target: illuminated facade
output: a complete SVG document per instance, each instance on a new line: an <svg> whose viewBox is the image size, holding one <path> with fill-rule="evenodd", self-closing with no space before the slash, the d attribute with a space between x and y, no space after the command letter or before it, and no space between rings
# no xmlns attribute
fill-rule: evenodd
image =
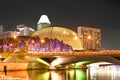
<svg viewBox="0 0 120 80"><path fill-rule="evenodd" d="M0 39L8 38L12 38L16 36L16 31L8 31L4 32L1 32L0 35Z"/></svg>
<svg viewBox="0 0 120 80"><path fill-rule="evenodd" d="M69 29L58 26L49 26L49 27L41 29L35 32L32 36L33 37L37 37L37 36L42 39L44 38L53 39L58 39L61 43L61 41L65 44L71 46L72 46L73 50L81 50L82 48L81 42L77 34L73 31Z"/></svg>
<svg viewBox="0 0 120 80"><path fill-rule="evenodd" d="M66 52L73 51L73 50L72 46L71 46L67 44L63 43L63 41L59 41L58 39L50 39L46 38L32 37L18 36L16 39L12 38L5 38L1 40L0 41L0 52L10 52L15 53L13 52L18 53L24 52L27 53L25 52L29 53L33 53L48 52Z"/></svg>
<svg viewBox="0 0 120 80"><path fill-rule="evenodd" d="M15 38L17 36L31 36L33 34L34 30L34 29L27 27L23 25L18 25L17 28L19 31L17 32L18 31L13 31L0 32L0 39L9 38ZM1 31L2 31L2 27L0 27Z"/></svg>
<svg viewBox="0 0 120 80"><path fill-rule="evenodd" d="M19 31L18 33L17 31L17 36L31 36L35 31L35 30L24 25L18 25L17 28Z"/></svg>
<svg viewBox="0 0 120 80"><path fill-rule="evenodd" d="M51 39L45 38L33 37L35 38L31 38L28 43L29 47L28 45L28 53L37 52L65 52L72 51L72 47L69 45L65 44L61 41L60 41L57 39Z"/></svg>
<svg viewBox="0 0 120 80"><path fill-rule="evenodd" d="M47 16L48 15L42 15L39 20L37 24L37 30L44 28L45 28L51 25L51 24Z"/></svg>
<svg viewBox="0 0 120 80"><path fill-rule="evenodd" d="M12 52L26 52L31 53L48 52L67 52L75 50L80 50L78 51L82 50L82 47L81 42L77 34L73 31L69 29L57 26L50 26L52 27L43 28L39 30L32 34L32 36L19 36L16 38L12 37L12 38L10 37L2 38L2 40L0 40L0 51L7 52L5 51Z"/></svg>
<svg viewBox="0 0 120 80"><path fill-rule="evenodd" d="M79 27L78 28L78 34L82 42L82 47L83 45L84 50L90 50L99 51L101 48L101 30L97 28L94 28L81 26Z"/></svg>

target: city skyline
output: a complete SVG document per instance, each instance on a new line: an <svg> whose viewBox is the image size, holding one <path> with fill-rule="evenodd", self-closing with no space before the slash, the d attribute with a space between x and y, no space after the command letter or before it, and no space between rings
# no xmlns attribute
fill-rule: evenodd
<svg viewBox="0 0 120 80"><path fill-rule="evenodd" d="M120 42L120 36L119 38L120 30L120 23L119 25L120 17L120 7L119 2L116 1L118 0L110 0L109 2L100 0L97 1L93 0L92 1L86 0L81 1L77 0L77 1L68 0L64 1L65 0L58 1L52 0L54 1L38 1L30 0L32 1L26 0L27 1L22 0L18 1L14 0L10 1L4 0L5 1L0 1L0 11L1 9L0 18L0 24L3 25L6 30L14 30L16 26L20 24L24 24L35 29L37 28L37 23L41 15L44 14L48 15L52 25L57 25L64 26L67 28L69 28L75 31L77 31L77 27L83 25L83 26L94 27L100 28L102 32L102 47L106 49L120 49L119 40Z"/></svg>

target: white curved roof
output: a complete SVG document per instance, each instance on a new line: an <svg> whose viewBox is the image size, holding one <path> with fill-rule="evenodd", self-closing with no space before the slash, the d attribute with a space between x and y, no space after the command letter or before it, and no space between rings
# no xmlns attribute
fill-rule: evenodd
<svg viewBox="0 0 120 80"><path fill-rule="evenodd" d="M37 24L44 23L46 23L51 24L47 16L48 15L41 15L41 16Z"/></svg>

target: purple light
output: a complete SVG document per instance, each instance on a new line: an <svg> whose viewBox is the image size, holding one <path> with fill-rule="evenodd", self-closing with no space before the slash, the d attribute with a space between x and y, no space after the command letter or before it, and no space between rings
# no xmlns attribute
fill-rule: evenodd
<svg viewBox="0 0 120 80"><path fill-rule="evenodd" d="M22 49L25 47L25 42L23 41L22 40L19 44L19 48Z"/></svg>
<svg viewBox="0 0 120 80"><path fill-rule="evenodd" d="M52 52L50 51L55 52L63 52L72 51L72 47L63 43L63 42L56 39L44 39L48 42L42 43L41 44L40 39L36 38L38 39L36 39L34 44L30 43L32 42L30 40L28 44L29 44L29 47L30 51L39 52Z"/></svg>
<svg viewBox="0 0 120 80"><path fill-rule="evenodd" d="M27 42L29 43L26 43L26 42L22 40L18 42L19 41L15 42L11 40L6 40L6 44L5 42L2 46L1 44L0 47L1 49L2 47L3 51L7 51L7 50L11 51L15 49L16 48L16 44L19 49L23 49L27 44L28 47L28 51L31 52L31 51L34 52L63 52L72 51L72 47L64 43L62 42L64 41L60 41L57 39L50 39L46 38L42 39L46 42L42 43L44 42L41 42L41 39L38 37L34 38L32 38Z"/></svg>

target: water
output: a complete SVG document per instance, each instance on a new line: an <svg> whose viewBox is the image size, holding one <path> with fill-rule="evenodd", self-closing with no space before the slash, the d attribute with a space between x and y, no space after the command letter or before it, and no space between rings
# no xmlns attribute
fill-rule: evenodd
<svg viewBox="0 0 120 80"><path fill-rule="evenodd" d="M68 70L61 70L53 71L41 70L37 70L21 71L15 71L7 72L7 76L9 76L17 78L22 78L24 80L120 80L120 66L115 66L115 65L113 66L109 66L93 67L89 68L85 70L86 69L78 69L72 70L74 69Z"/></svg>

